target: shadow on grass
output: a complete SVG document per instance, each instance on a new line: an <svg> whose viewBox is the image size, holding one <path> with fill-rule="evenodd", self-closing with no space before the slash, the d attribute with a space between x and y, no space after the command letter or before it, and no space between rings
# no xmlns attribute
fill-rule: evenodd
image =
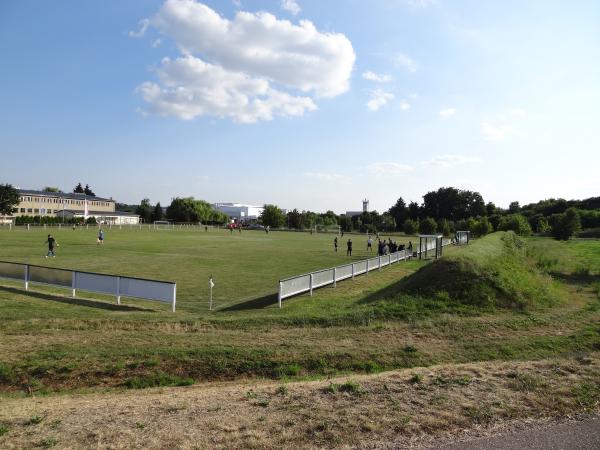
<svg viewBox="0 0 600 450"><path fill-rule="evenodd" d="M8 287L0 286L0 290L45 300L53 301L59 303L75 305L114 311L120 311L131 312L135 311L146 312L155 312L154 310L132 306L113 304L97 301L78 298L69 298L61 296L37 292L31 290L27 291L20 289Z"/></svg>
<svg viewBox="0 0 600 450"><path fill-rule="evenodd" d="M218 310L218 312L238 311L256 309L262 309L274 305L278 303L278 295L274 293L252 299Z"/></svg>
<svg viewBox="0 0 600 450"><path fill-rule="evenodd" d="M554 278L564 282L568 284L581 285L586 285L598 282L600 282L600 275L585 274L581 274L573 273L568 274L557 272L550 272L550 275Z"/></svg>

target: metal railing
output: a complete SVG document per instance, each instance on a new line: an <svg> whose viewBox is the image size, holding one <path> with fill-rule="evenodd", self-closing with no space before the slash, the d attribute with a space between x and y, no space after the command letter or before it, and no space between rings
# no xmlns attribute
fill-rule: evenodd
<svg viewBox="0 0 600 450"><path fill-rule="evenodd" d="M78 290L111 295L116 296L117 304L121 304L121 296L170 303L173 312L175 312L176 302L176 283L132 277L111 275L47 267L34 265L0 261L0 278L23 281L25 290L29 290L29 283L36 283L66 288L70 288L73 298Z"/></svg>
<svg viewBox="0 0 600 450"><path fill-rule="evenodd" d="M324 286L331 285L335 287L338 281L349 279L354 279L355 276L366 274L374 270L381 270L381 268L411 258L414 254L407 249L396 252L330 268L316 271L279 280L278 299L279 308L281 308L283 299L307 292L312 296L313 290ZM429 242L426 247L415 249L414 255L418 256L420 254L435 250L436 246L435 242ZM446 246L451 244L451 240L442 240L442 247Z"/></svg>

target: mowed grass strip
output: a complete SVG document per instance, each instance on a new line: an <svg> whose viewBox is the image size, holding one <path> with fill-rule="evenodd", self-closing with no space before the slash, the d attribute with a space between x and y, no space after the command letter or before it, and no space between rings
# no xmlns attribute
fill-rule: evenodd
<svg viewBox="0 0 600 450"><path fill-rule="evenodd" d="M94 394L85 396L66 395L44 399L6 399L0 406L0 448L35 448L51 442L61 448L136 448L151 449L174 448L342 448L351 447L403 448L433 445L435 438L469 436L502 431L534 419L571 417L576 414L597 412L600 401L600 357L595 351L586 357L554 358L532 362L495 362L423 367L369 376L361 375L320 381L283 383L247 381L180 388L165 388L131 392Z"/></svg>

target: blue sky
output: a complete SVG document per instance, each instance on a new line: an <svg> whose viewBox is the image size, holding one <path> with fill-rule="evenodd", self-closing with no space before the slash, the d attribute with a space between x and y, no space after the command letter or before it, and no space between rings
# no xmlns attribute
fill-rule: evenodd
<svg viewBox="0 0 600 450"><path fill-rule="evenodd" d="M525 203L551 197L582 198L600 194L600 2L395 0L287 1L68 1L52 2L17 0L0 2L0 181L30 189L51 185L70 190L79 181L90 184L97 194L136 204L144 196L167 205L174 196L192 196L215 202L275 203L285 208L344 211L359 208L365 196L379 212L388 209L399 196L420 202L423 194L444 185L480 191L486 200L506 207L513 199Z"/></svg>

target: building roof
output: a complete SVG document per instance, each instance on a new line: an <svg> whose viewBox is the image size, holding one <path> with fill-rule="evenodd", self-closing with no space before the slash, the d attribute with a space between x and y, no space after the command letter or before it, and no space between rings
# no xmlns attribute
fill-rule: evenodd
<svg viewBox="0 0 600 450"><path fill-rule="evenodd" d="M114 202L114 200L95 196L90 196L85 194L77 193L51 192L34 190L18 189L19 195L45 196L46 197L55 197L68 199L85 200L97 201Z"/></svg>
<svg viewBox="0 0 600 450"><path fill-rule="evenodd" d="M90 216L132 216L139 217L139 215L133 213L121 211L88 211L87 215ZM77 215L85 215L84 211L80 210L64 210L65 214L66 213ZM60 210L56 214L60 214L64 211Z"/></svg>

